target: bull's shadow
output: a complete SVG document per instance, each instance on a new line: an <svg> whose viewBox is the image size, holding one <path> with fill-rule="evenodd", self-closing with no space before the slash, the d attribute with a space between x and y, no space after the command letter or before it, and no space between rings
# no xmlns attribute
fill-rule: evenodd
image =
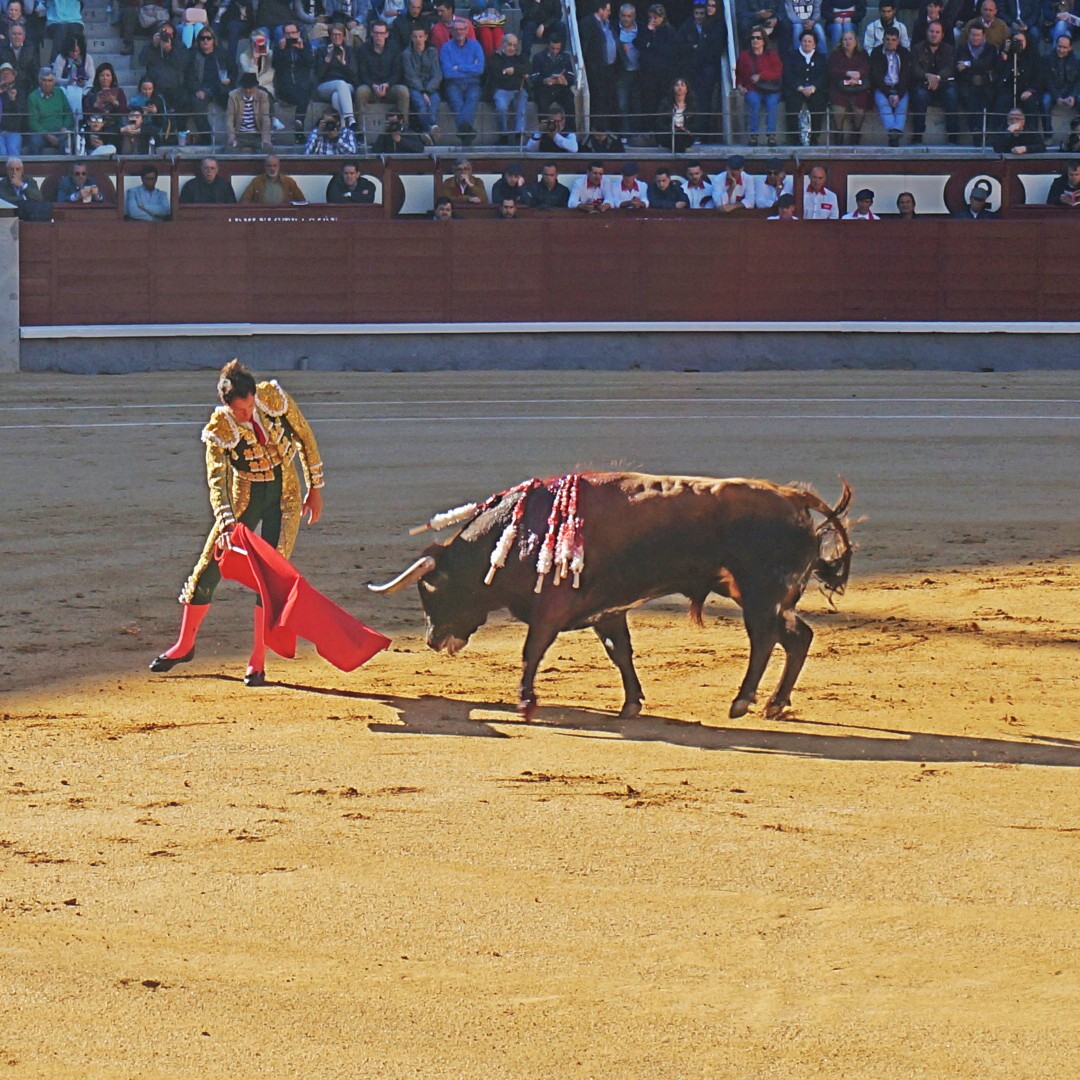
<svg viewBox="0 0 1080 1080"><path fill-rule="evenodd" d="M645 713L632 719L620 719L615 712L544 705L528 725L506 702L489 702L424 695L417 698L278 682L281 687L303 692L348 698L390 708L398 713L400 723L369 722L368 729L375 733L502 738L513 737L506 729L536 727L578 738L615 736L632 741L659 742L699 749L785 755L810 759L849 761L1020 764L1080 768L1080 741L1031 734L1026 741L912 732L883 727L802 720L794 711L774 729L728 725L718 718L715 725ZM784 722L823 729L813 732L784 730ZM473 718L473 711L503 715Z"/></svg>

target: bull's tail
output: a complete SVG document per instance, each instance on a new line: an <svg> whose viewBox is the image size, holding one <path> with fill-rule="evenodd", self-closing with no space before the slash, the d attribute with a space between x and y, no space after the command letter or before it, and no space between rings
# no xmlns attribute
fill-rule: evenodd
<svg viewBox="0 0 1080 1080"><path fill-rule="evenodd" d="M826 519L814 530L818 543L818 557L810 569L810 573L819 580L831 603L833 595L844 593L849 576L853 547L849 536L850 522L847 514L852 498L852 489L841 476L842 492L836 507L831 507L812 491L806 490L798 492L805 507L821 514Z"/></svg>

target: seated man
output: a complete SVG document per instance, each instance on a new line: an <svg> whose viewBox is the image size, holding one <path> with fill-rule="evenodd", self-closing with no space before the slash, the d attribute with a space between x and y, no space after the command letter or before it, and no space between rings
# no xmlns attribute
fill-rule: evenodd
<svg viewBox="0 0 1080 1080"><path fill-rule="evenodd" d="M55 202L84 204L93 203L104 203L104 198L96 179L90 176L87 164L83 162L77 162L72 165L70 173L59 180Z"/></svg>
<svg viewBox="0 0 1080 1080"><path fill-rule="evenodd" d="M538 209L564 208L568 206L570 195L569 189L559 181L558 167L555 162L548 161L543 164L539 181L527 187L524 198L523 205Z"/></svg>
<svg viewBox="0 0 1080 1080"><path fill-rule="evenodd" d="M594 161L589 164L587 174L576 181L572 189L568 203L569 209L578 209L586 213L606 212L612 208L607 192L604 176L604 166L602 162Z"/></svg>
<svg viewBox="0 0 1080 1080"><path fill-rule="evenodd" d="M230 92L227 99L226 116L227 146L246 152L265 151L271 149L271 121L268 95L259 89L257 76L249 71L240 76L238 88Z"/></svg>
<svg viewBox="0 0 1080 1080"><path fill-rule="evenodd" d="M491 202L497 206L507 199L524 204L526 188L521 164L511 163L505 166L501 176L494 184L491 191Z"/></svg>
<svg viewBox="0 0 1080 1080"><path fill-rule="evenodd" d="M486 188L482 180L473 176L471 162L466 159L459 159L455 164L453 176L444 179L441 188L440 195L451 199L454 206L465 205L478 205L488 202Z"/></svg>
<svg viewBox="0 0 1080 1080"><path fill-rule="evenodd" d="M140 170L140 185L129 190L125 196L125 219L130 220L156 222L168 221L172 217L168 193L157 188L158 170L154 164L146 164Z"/></svg>
<svg viewBox="0 0 1080 1080"><path fill-rule="evenodd" d="M622 178L620 183L609 188L609 201L614 208L621 209L644 209L649 207L648 194L648 186L642 181L638 179L638 165L633 162L628 162L623 165L621 170Z"/></svg>
<svg viewBox="0 0 1080 1080"><path fill-rule="evenodd" d="M304 117L314 88L314 60L313 53L304 40L298 24L290 20L282 26L282 36L273 51L274 91L279 102L294 106L294 127L302 130Z"/></svg>
<svg viewBox="0 0 1080 1080"><path fill-rule="evenodd" d="M684 189L690 209L710 209L714 207L713 186L700 161L693 161L687 164L686 173L687 182Z"/></svg>
<svg viewBox="0 0 1080 1080"><path fill-rule="evenodd" d="M264 173L252 179L241 197L241 203L247 203L269 205L279 205L287 203L306 203L303 193L293 178L281 173L280 159L275 155L271 154L264 159Z"/></svg>
<svg viewBox="0 0 1080 1080"><path fill-rule="evenodd" d="M1010 36L1008 25L998 17L998 10L996 0L982 0L979 9L979 15L965 25L959 38L961 44L967 39L971 27L978 25L982 28L986 41L995 49L1001 52Z"/></svg>
<svg viewBox="0 0 1080 1080"><path fill-rule="evenodd" d="M141 107L133 106L129 108L126 121L119 126L119 134L121 139L120 154L134 156L145 155L151 152L150 144L152 139L156 140L156 131L152 124L146 122L146 115Z"/></svg>
<svg viewBox="0 0 1080 1080"><path fill-rule="evenodd" d="M533 58L530 79L535 104L539 113L550 113L553 104L558 103L567 114L574 111L573 90L576 78L572 55L564 51L564 41L562 35L553 32L549 37L547 50L538 54Z"/></svg>
<svg viewBox="0 0 1080 1080"><path fill-rule="evenodd" d="M898 26L889 26L884 32L883 45L874 49L870 57L871 77L874 90L874 99L881 122L887 133L889 146L898 147L906 125L911 74L910 52L901 46Z"/></svg>
<svg viewBox="0 0 1080 1080"><path fill-rule="evenodd" d="M357 151L356 137L351 128L344 125L339 114L333 110L328 110L322 117L311 133L306 143L304 154L316 156L336 156L355 155Z"/></svg>
<svg viewBox="0 0 1080 1080"><path fill-rule="evenodd" d="M879 220L878 216L872 212L872 207L876 194L869 188L858 190L855 196L856 208L843 216L842 220Z"/></svg>
<svg viewBox="0 0 1080 1080"><path fill-rule="evenodd" d="M553 105L549 113L540 119L540 128L533 133L526 144L526 150L531 153L556 153L560 152L573 153L578 152L579 146L576 134L568 128L566 113L560 105Z"/></svg>
<svg viewBox="0 0 1080 1080"><path fill-rule="evenodd" d="M464 18L455 18L453 22L452 38L440 48L439 57L443 75L443 89L447 100L454 114L458 133L463 143L468 144L475 140L476 134L474 123L481 92L481 79L486 64L483 50L477 41L469 37L470 24Z"/></svg>
<svg viewBox="0 0 1080 1080"><path fill-rule="evenodd" d="M883 44L885 30L894 27L898 29L900 36L900 45L906 49L910 49L910 38L906 25L897 19L897 10L895 0L883 0L878 6L879 18L868 23L865 30L863 40L863 47L867 53L871 53L873 49Z"/></svg>
<svg viewBox="0 0 1080 1080"><path fill-rule="evenodd" d="M365 106L376 104L395 106L397 111L407 118L409 106L409 92L404 83L404 78L401 53L397 45L389 40L389 26L383 19L377 19L371 24L369 39L357 51L358 86L355 97L357 113Z"/></svg>
<svg viewBox="0 0 1080 1080"><path fill-rule="evenodd" d="M911 76L910 87L913 128L913 144L921 143L925 133L927 108L931 103L944 109L947 136L950 143L958 142L958 100L954 84L956 55L954 46L945 40L945 31L942 22L932 21L926 27L925 38L913 47L911 55Z"/></svg>
<svg viewBox="0 0 1080 1080"><path fill-rule="evenodd" d="M794 221L799 219L795 214L796 204L794 195L789 193L780 195L775 206L776 214L770 216L767 220Z"/></svg>
<svg viewBox="0 0 1080 1080"><path fill-rule="evenodd" d="M826 187L826 170L821 166L815 166L810 169L803 197L803 220L835 220L839 218L839 205L836 193Z"/></svg>
<svg viewBox="0 0 1080 1080"><path fill-rule="evenodd" d="M457 215L455 214L453 201L448 196L441 196L436 201L432 215L432 219L437 222L447 222L454 219Z"/></svg>
<svg viewBox="0 0 1080 1080"><path fill-rule="evenodd" d="M591 129L589 133L581 142L580 147L582 152L595 156L608 156L624 153L626 149L625 144L620 136L607 130L613 117L596 114L591 117Z"/></svg>
<svg viewBox="0 0 1080 1080"><path fill-rule="evenodd" d="M353 160L342 163L341 173L331 178L326 189L326 202L332 204L374 204L376 192L375 183L360 174L360 162Z"/></svg>
<svg viewBox="0 0 1080 1080"><path fill-rule="evenodd" d="M1026 115L1022 108L1013 108L1008 111L1005 131L992 135L991 144L996 154L1021 155L1031 153L1044 153L1047 147L1040 133L1026 129Z"/></svg>
<svg viewBox="0 0 1080 1080"><path fill-rule="evenodd" d="M1074 117L1070 122L1070 128L1068 134L1064 137L1059 149L1061 153L1072 155L1080 153L1080 117Z"/></svg>
<svg viewBox="0 0 1080 1080"><path fill-rule="evenodd" d="M0 200L16 205L25 201L42 201L42 196L36 181L25 177L24 163L19 157L9 157L6 163L5 176L0 179Z"/></svg>
<svg viewBox="0 0 1080 1080"><path fill-rule="evenodd" d="M972 25L969 30L967 41L959 45L957 50L956 73L956 85L960 108L968 131L972 133L974 143L981 146L985 111L992 109L995 92L994 85L999 65L999 53L986 41L982 25Z"/></svg>
<svg viewBox="0 0 1080 1080"><path fill-rule="evenodd" d="M1044 130L1048 136L1052 135L1052 113L1055 106L1075 110L1080 92L1080 62L1073 52L1072 41L1068 35L1062 34L1056 40L1054 52L1044 60L1042 77L1043 83L1042 101Z"/></svg>
<svg viewBox="0 0 1080 1080"><path fill-rule="evenodd" d="M487 92L491 97L499 130L499 143L509 145L519 145L524 134L528 94L525 88L530 72L530 60L521 55L518 38L513 34L506 34L498 50L488 57L485 76Z"/></svg>
<svg viewBox="0 0 1080 1080"><path fill-rule="evenodd" d="M713 205L724 213L756 208L756 187L754 178L744 172L745 160L741 155L733 155L727 159L725 172L717 177L713 185Z"/></svg>
<svg viewBox="0 0 1080 1080"><path fill-rule="evenodd" d="M406 130L404 116L396 111L387 112L386 120L382 131L373 142L372 153L381 154L422 153L432 142L431 135L420 135Z"/></svg>
<svg viewBox="0 0 1080 1080"><path fill-rule="evenodd" d="M987 208L987 201L992 191L991 185L986 180L980 180L975 183L971 191L968 205L962 210L952 215L954 219L967 221L976 220L997 219L999 214Z"/></svg>
<svg viewBox="0 0 1080 1080"><path fill-rule="evenodd" d="M793 179L786 171L784 163L779 159L772 159L765 162L766 172L753 178L755 183L755 207L765 209L775 208L781 195L786 194L793 194Z"/></svg>
<svg viewBox="0 0 1080 1080"><path fill-rule="evenodd" d="M1080 207L1080 160L1074 162L1070 162L1067 167L1052 183L1045 203L1049 206L1073 210Z"/></svg>
<svg viewBox="0 0 1080 1080"><path fill-rule="evenodd" d="M30 154L66 154L75 128L74 117L66 93L56 88L56 75L51 67L42 67L39 72L38 87L27 98L27 149Z"/></svg>
<svg viewBox="0 0 1080 1080"><path fill-rule="evenodd" d="M179 200L181 204L235 204L237 200L231 182L220 174L217 160L211 156L200 161L199 174L186 181L181 189Z"/></svg>
<svg viewBox="0 0 1080 1080"><path fill-rule="evenodd" d="M680 182L672 179L670 171L666 166L660 166L655 170L653 180L648 189L648 202L651 209L686 209L690 205Z"/></svg>

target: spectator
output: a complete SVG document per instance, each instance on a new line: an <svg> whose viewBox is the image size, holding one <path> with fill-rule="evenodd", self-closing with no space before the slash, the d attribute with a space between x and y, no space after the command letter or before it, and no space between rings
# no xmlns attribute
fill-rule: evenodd
<svg viewBox="0 0 1080 1080"><path fill-rule="evenodd" d="M1071 37L1075 24L1070 20L1076 16L1074 0L1056 0L1049 4L1043 3L1043 11L1047 16L1045 21L1053 23L1050 40L1056 43L1062 35Z"/></svg>
<svg viewBox="0 0 1080 1080"><path fill-rule="evenodd" d="M196 132L195 141L213 144L215 130L210 122L210 106L215 105L220 109L227 108L233 88L233 61L218 43L217 36L209 26L204 26L195 37L195 47L189 59L184 84L191 113L191 122ZM249 73L241 81L241 85L259 85L258 79ZM236 128L228 131L230 145L234 145ZM252 93L265 101L266 94ZM269 106L266 104L267 120L269 124Z"/></svg>
<svg viewBox="0 0 1080 1080"><path fill-rule="evenodd" d="M785 0L785 13L792 29L792 49L797 51L801 46L801 40L805 32L810 32L814 35L817 47L822 53L826 53L829 47L821 21L822 13L822 0Z"/></svg>
<svg viewBox="0 0 1080 1080"><path fill-rule="evenodd" d="M226 132L227 146L245 152L265 152L271 149L271 122L268 96L259 89L256 75L246 72L239 80L239 87L228 95L226 113Z"/></svg>
<svg viewBox="0 0 1080 1080"><path fill-rule="evenodd" d="M545 210L550 209L567 208L570 196L570 190L559 181L558 167L555 162L547 161L542 165L540 180L526 187L523 204L531 208Z"/></svg>
<svg viewBox="0 0 1080 1080"><path fill-rule="evenodd" d="M292 4L291 0L258 0L256 6L255 23L256 27L263 27L271 31L281 26L293 16Z"/></svg>
<svg viewBox="0 0 1080 1080"><path fill-rule="evenodd" d="M740 42L747 42L753 30L761 29L773 48L778 45L775 36L782 5L772 0L736 0L736 20Z"/></svg>
<svg viewBox="0 0 1080 1080"><path fill-rule="evenodd" d="M594 122L607 130L618 106L617 83L617 42L610 24L612 8L610 0L594 0L593 13L582 18L579 24L579 32L584 70L588 82L590 101L590 116Z"/></svg>
<svg viewBox="0 0 1080 1080"><path fill-rule="evenodd" d="M1075 111L1080 90L1080 62L1073 53L1072 40L1067 34L1060 34L1055 41L1055 52L1044 61L1042 105L1044 131L1049 138L1053 133L1052 113L1055 106Z"/></svg>
<svg viewBox="0 0 1080 1080"><path fill-rule="evenodd" d="M642 98L643 111L648 115L655 115L664 93L668 91L678 72L680 56L680 45L677 33L668 21L665 7L659 3L653 3L648 7L646 28L638 38L637 45L640 55Z"/></svg>
<svg viewBox="0 0 1080 1080"><path fill-rule="evenodd" d="M654 178L648 189L647 195L650 208L655 210L664 209L685 209L689 208L689 202L680 182L672 178L670 171L666 166L660 166L654 172Z"/></svg>
<svg viewBox="0 0 1080 1080"><path fill-rule="evenodd" d="M617 47L616 80L616 98L623 134L630 134L640 131L644 125L642 116L640 56L636 43L640 30L634 5L625 2L619 9L619 26L615 32Z"/></svg>
<svg viewBox="0 0 1080 1080"><path fill-rule="evenodd" d="M451 199L446 196L441 196L436 201L432 216L433 220L437 222L447 222L454 219L457 216L454 211L454 205Z"/></svg>
<svg viewBox="0 0 1080 1080"><path fill-rule="evenodd" d="M795 221L798 219L795 213L796 205L795 197L791 194L783 194L779 198L775 207L776 213L766 220Z"/></svg>
<svg viewBox="0 0 1080 1080"><path fill-rule="evenodd" d="M994 49L1000 52L1004 47L1010 36L1009 28L1005 22L997 17L997 5L996 0L982 0L979 9L979 15L966 24L959 38L961 44L966 41L971 28L977 25L982 27L986 42Z"/></svg>
<svg viewBox="0 0 1080 1080"><path fill-rule="evenodd" d="M872 207L876 194L870 189L866 188L858 191L855 196L856 208L843 216L842 220L879 220L878 216L873 213Z"/></svg>
<svg viewBox="0 0 1080 1080"><path fill-rule="evenodd" d="M995 111L1000 114L1006 114L1011 107L1019 107L1031 121L1041 123L1041 66L1037 45L1029 46L1027 31L1017 30L1006 43L1005 54L997 87Z"/></svg>
<svg viewBox="0 0 1080 1080"><path fill-rule="evenodd" d="M260 89L273 96L275 75L269 40L266 33L263 29L255 29L242 43L235 59L235 74L252 73L256 75Z"/></svg>
<svg viewBox="0 0 1080 1080"><path fill-rule="evenodd" d="M481 80L485 67L485 57L482 49L475 39L468 36L472 25L464 18L455 18L452 25L452 39L440 48L439 57L443 75L443 87L448 102L455 116L457 132L461 141L467 145L475 141L476 133L474 123L481 92Z"/></svg>
<svg viewBox="0 0 1080 1080"><path fill-rule="evenodd" d="M566 27L561 17L562 9L560 0L520 0L522 45L522 54L528 59L531 55L533 45L537 42L548 43L552 34L557 34L565 40Z"/></svg>
<svg viewBox="0 0 1080 1080"><path fill-rule="evenodd" d="M600 157L605 157L626 152L625 144L619 136L610 131L597 128L596 123L607 118L595 117L593 123L592 131L579 143L581 152Z"/></svg>
<svg viewBox="0 0 1080 1080"><path fill-rule="evenodd" d="M90 176L87 164L83 162L75 162L72 166L69 174L60 178L57 188L55 203L103 203L105 199L96 178Z"/></svg>
<svg viewBox="0 0 1080 1080"><path fill-rule="evenodd" d="M339 24L332 24L329 31L329 40L324 49L316 55L314 64L315 100L329 102L342 117L346 125L353 126L355 122L353 95L355 84L354 61L352 49L345 44L345 27Z"/></svg>
<svg viewBox="0 0 1080 1080"><path fill-rule="evenodd" d="M699 161L693 161L687 164L686 170L687 182L684 189L690 209L705 209L714 207L713 192L712 184Z"/></svg>
<svg viewBox="0 0 1080 1080"><path fill-rule="evenodd" d="M575 182L567 204L569 209L577 209L586 213L606 212L612 208L608 198L604 175L604 164L599 161L591 161L586 174Z"/></svg>
<svg viewBox="0 0 1080 1080"><path fill-rule="evenodd" d="M959 129L957 92L954 84L956 55L954 46L945 40L944 28L939 21L927 25L925 39L913 48L911 68L911 100L914 144L921 143L925 132L927 107L932 103L944 109L948 141L954 144L958 142Z"/></svg>
<svg viewBox="0 0 1080 1080"><path fill-rule="evenodd" d="M479 205L488 202L486 187L483 181L473 175L471 162L463 157L455 162L454 175L443 180L441 194L451 199L454 206L463 205Z"/></svg>
<svg viewBox="0 0 1080 1080"><path fill-rule="evenodd" d="M257 25L255 16L256 0L222 0L213 22L214 31L223 38L227 54L231 57L237 57L240 41L250 35Z"/></svg>
<svg viewBox="0 0 1080 1080"><path fill-rule="evenodd" d="M253 178L248 185L239 202L264 205L303 204L307 202L301 190L293 178L281 172L280 158L271 153L264 160L264 170L262 174Z"/></svg>
<svg viewBox="0 0 1080 1080"><path fill-rule="evenodd" d="M910 49L910 38L906 25L896 19L896 4L891 0L883 0L878 6L879 18L869 23L866 27L863 38L863 47L868 54L872 53L873 49L883 44L885 29L896 26L900 34L900 45L906 49Z"/></svg>
<svg viewBox="0 0 1080 1080"><path fill-rule="evenodd" d="M328 19L328 30L336 25L341 27L345 36L345 42L353 51L364 42L367 33L366 22L374 15L374 6L370 0L325 0ZM313 38L321 39L317 32Z"/></svg>
<svg viewBox="0 0 1080 1080"><path fill-rule="evenodd" d="M59 53L53 63L53 69L56 76L56 85L62 89L67 99L76 123L81 119L83 97L93 82L95 74L95 65L92 57L87 54L85 42L80 33L67 36L64 40Z"/></svg>
<svg viewBox="0 0 1080 1080"><path fill-rule="evenodd" d="M217 160L212 157L206 157L199 164L199 174L186 181L181 190L179 200L181 204L235 204L237 200L231 183L220 174Z"/></svg>
<svg viewBox="0 0 1080 1080"><path fill-rule="evenodd" d="M517 209L517 203L514 198L510 197L496 201L498 212L498 216L500 220L511 220L516 219Z"/></svg>
<svg viewBox="0 0 1080 1080"><path fill-rule="evenodd" d="M865 0L823 0L821 7L821 20L828 29L829 48L834 50L841 44L845 31L855 34L865 17L867 5Z"/></svg>
<svg viewBox="0 0 1080 1080"><path fill-rule="evenodd" d="M26 100L16 81L15 71L10 63L0 64L0 155L15 157L21 156Z"/></svg>
<svg viewBox="0 0 1080 1080"><path fill-rule="evenodd" d="M996 153L1014 156L1032 153L1045 153L1047 148L1040 133L1026 129L1026 117L1022 108L1016 107L1008 111L1005 130L991 137L991 145Z"/></svg>
<svg viewBox="0 0 1080 1080"><path fill-rule="evenodd" d="M26 143L30 154L56 153L61 154L68 152L75 124L69 103L65 95L57 90L55 73L51 67L42 67L39 72L39 87L28 96L27 103L27 130Z"/></svg>
<svg viewBox="0 0 1080 1080"><path fill-rule="evenodd" d="M504 168L501 176L493 185L491 192L491 202L497 205L508 199L518 202L525 203L526 186L521 165L516 163L509 163Z"/></svg>
<svg viewBox="0 0 1080 1080"><path fill-rule="evenodd" d="M826 187L826 170L821 166L816 166L811 168L803 195L803 220L835 220L839 218L839 205L836 193Z"/></svg>
<svg viewBox="0 0 1080 1080"><path fill-rule="evenodd" d="M298 23L291 21L283 25L283 33L273 52L274 93L281 103L294 106L294 127L298 132L303 130L304 119L314 87L314 59L311 51L304 42Z"/></svg>
<svg viewBox="0 0 1080 1080"><path fill-rule="evenodd" d="M437 52L452 38L453 23L456 17L453 0L440 0L435 5L435 17L430 34L430 44ZM475 40L475 32L471 23L466 20L466 37Z"/></svg>
<svg viewBox="0 0 1080 1080"><path fill-rule="evenodd" d="M129 190L125 196L125 220L159 222L171 220L171 212L168 193L158 189L158 168L151 164L145 164L140 171L140 185Z"/></svg>
<svg viewBox="0 0 1080 1080"><path fill-rule="evenodd" d="M1046 204L1055 208L1075 209L1080 206L1080 160L1069 162L1064 171L1053 180L1048 193Z"/></svg>
<svg viewBox="0 0 1080 1080"><path fill-rule="evenodd" d="M156 143L162 143L171 134L171 124L164 98L158 93L152 78L145 77L140 80L137 93L133 95L129 103L130 108L138 107L142 110L144 127L149 127Z"/></svg>
<svg viewBox="0 0 1080 1080"><path fill-rule="evenodd" d="M839 45L829 57L830 98L833 128L840 144L857 145L861 142L861 134L866 112L870 104L871 78L870 58L859 45L855 32L849 29L844 31Z"/></svg>
<svg viewBox="0 0 1080 1080"><path fill-rule="evenodd" d="M967 206L962 210L952 215L954 219L965 221L995 219L999 217L998 213L989 209L987 205L987 201L992 191L990 183L984 180L978 180L972 188Z"/></svg>
<svg viewBox="0 0 1080 1080"><path fill-rule="evenodd" d="M401 54L396 45L389 41L389 26L383 19L377 19L370 25L369 38L357 51L359 85L356 92L357 111L372 104L387 105L393 104L407 121L409 102L409 92L404 84Z"/></svg>
<svg viewBox="0 0 1080 1080"><path fill-rule="evenodd" d="M402 64L404 83L409 93L412 116L426 134L434 140L439 134L437 119L441 99L439 93L442 83L442 73L437 51L430 43L428 32L421 27L412 29L410 45L403 55Z"/></svg>
<svg viewBox="0 0 1080 1080"><path fill-rule="evenodd" d="M647 185L642 181L638 179L638 165L633 162L628 162L623 165L621 170L622 176L620 184L611 186L608 199L612 208L623 209L645 209L649 207Z"/></svg>
<svg viewBox="0 0 1080 1080"><path fill-rule="evenodd" d="M740 54L736 67L736 90L745 97L749 145L754 146L758 144L761 125L761 108L765 108L765 129L769 146L775 146L778 108L783 79L783 66L778 51L767 46L767 35L762 28L754 28L749 35L749 47Z"/></svg>
<svg viewBox="0 0 1080 1080"><path fill-rule="evenodd" d="M355 156L357 149L356 136L350 128L342 124L340 115L336 111L327 110L311 133L305 145L304 154L311 156Z"/></svg>
<svg viewBox="0 0 1080 1080"><path fill-rule="evenodd" d="M412 35L418 30L425 31L425 41L429 37L433 26L434 16L426 10L424 0L407 0L405 12L393 20L391 28L391 39L402 56L409 50L413 40Z"/></svg>
<svg viewBox="0 0 1080 1080"><path fill-rule="evenodd" d="M505 34L499 49L488 57L486 68L486 79L487 91L492 101L499 132L498 140L501 145L519 145L524 137L528 95L526 87L531 67L529 60L521 55L518 38L513 34Z"/></svg>
<svg viewBox="0 0 1080 1080"><path fill-rule="evenodd" d="M756 205L756 186L753 178L744 172L745 160L742 155L733 155L727 159L725 171L717 177L713 184L713 205L722 212L727 213L748 209L753 209Z"/></svg>
<svg viewBox="0 0 1080 1080"><path fill-rule="evenodd" d="M945 26L944 5L943 0L924 0L917 12L911 32L911 47L912 51L927 38L927 30L930 24L938 22ZM949 34L949 43L953 44L953 35Z"/></svg>
<svg viewBox="0 0 1080 1080"><path fill-rule="evenodd" d="M90 113L84 115L83 121L79 128L80 135L76 141L76 152L88 156L107 156L115 153L121 141L119 130L108 125L107 118L102 114Z"/></svg>
<svg viewBox="0 0 1080 1080"><path fill-rule="evenodd" d="M82 14L82 0L45 0L46 32L52 43L50 60L54 61L60 55L62 43L73 35L84 36L84 28Z"/></svg>
<svg viewBox="0 0 1080 1080"><path fill-rule="evenodd" d="M547 115L541 117L539 129L531 135L526 145L526 150L531 153L536 152L549 154L561 152L576 153L579 148L576 134L568 129L566 114L560 105L553 105Z"/></svg>
<svg viewBox="0 0 1080 1080"><path fill-rule="evenodd" d="M28 201L43 201L39 187L34 179L25 177L25 170L23 161L17 156L8 157L5 167L5 175L0 181L0 199L15 205Z"/></svg>
<svg viewBox="0 0 1080 1080"><path fill-rule="evenodd" d="M897 196L896 203L899 220L913 220L917 217L916 210L916 201L914 195L909 192L902 192Z"/></svg>
<svg viewBox="0 0 1080 1080"><path fill-rule="evenodd" d="M887 133L889 147L898 147L906 126L909 97L908 88L911 76L910 52L900 46L899 28L893 26L885 29L883 46L876 47L870 57L871 73L875 102L881 122Z"/></svg>
<svg viewBox="0 0 1080 1080"><path fill-rule="evenodd" d="M164 97L170 112L175 113L184 113L187 106L186 83L185 79L188 60L188 50L176 41L175 28L167 23L157 29L140 55L147 77L152 78L159 93Z"/></svg>
<svg viewBox="0 0 1080 1080"><path fill-rule="evenodd" d="M793 179L787 172L784 164L778 157L765 162L766 173L752 178L754 182L754 203L758 209L774 209L781 195L793 193Z"/></svg>
<svg viewBox="0 0 1080 1080"><path fill-rule="evenodd" d="M332 204L375 204L376 187L372 181L361 175L360 163L354 159L343 163L339 174L330 179L326 191L326 202Z"/></svg>
<svg viewBox="0 0 1080 1080"><path fill-rule="evenodd" d="M572 57L563 50L563 37L553 32L548 36L548 48L533 58L530 79L533 91L533 98L539 113L550 113L553 104L558 103L565 113L572 113L574 108L573 93L576 77Z"/></svg>
<svg viewBox="0 0 1080 1080"><path fill-rule="evenodd" d="M128 101L123 88L119 86L113 66L110 62L103 62L96 67L91 88L83 96L82 111L100 113L105 115L120 116L128 111Z"/></svg>
<svg viewBox="0 0 1080 1080"><path fill-rule="evenodd" d="M696 102L686 80L679 75L673 82L668 96L662 100L657 118L657 141L658 145L674 154L685 153L697 139L698 118L696 114Z"/></svg>
<svg viewBox="0 0 1080 1080"><path fill-rule="evenodd" d="M146 122L143 110L137 106L133 106L128 112L127 118L119 127L120 144L119 149L122 154L132 156L140 156L151 153L151 139L156 139L152 125Z"/></svg>
<svg viewBox="0 0 1080 1080"><path fill-rule="evenodd" d="M24 97L35 88L38 69L38 50L27 44L25 26L15 25L8 30L9 37L5 47L0 48L0 63L5 62L10 64L15 74L15 82Z"/></svg>
<svg viewBox="0 0 1080 1080"><path fill-rule="evenodd" d="M421 153L432 143L429 135L418 135L406 130L403 115L395 111L389 111L386 116L386 120L382 131L375 140L372 146L372 153L379 154Z"/></svg>
<svg viewBox="0 0 1080 1080"><path fill-rule="evenodd" d="M985 40L983 29L980 25L972 25L969 30L967 41L958 46L957 53L957 92L960 109L967 129L972 134L975 145L983 145L984 113L992 108L994 97L994 80L998 68L999 54Z"/></svg>
<svg viewBox="0 0 1080 1080"><path fill-rule="evenodd" d="M1073 155L1080 153L1080 117L1074 117L1070 123L1070 130L1063 140L1059 150L1063 153Z"/></svg>
<svg viewBox="0 0 1080 1080"><path fill-rule="evenodd" d="M480 44L486 60L501 47L506 19L501 10L501 0L474 0L471 10L472 21L476 40Z"/></svg>
<svg viewBox="0 0 1080 1080"><path fill-rule="evenodd" d="M784 66L784 92L787 109L789 141L798 143L800 130L800 116L805 108L808 115L808 139L813 145L818 142L822 128L824 112L828 101L827 92L829 77L827 59L816 47L816 38L810 31L802 35L800 49L792 55Z"/></svg>

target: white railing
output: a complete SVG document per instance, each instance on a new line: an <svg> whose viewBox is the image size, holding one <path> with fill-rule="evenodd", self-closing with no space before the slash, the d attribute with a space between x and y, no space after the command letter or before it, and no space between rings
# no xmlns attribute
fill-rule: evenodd
<svg viewBox="0 0 1080 1080"><path fill-rule="evenodd" d="M567 44L573 56L576 72L575 90L574 94L577 129L581 136L590 133L590 96L581 43L576 8L576 0L562 0L563 18L567 25Z"/></svg>

